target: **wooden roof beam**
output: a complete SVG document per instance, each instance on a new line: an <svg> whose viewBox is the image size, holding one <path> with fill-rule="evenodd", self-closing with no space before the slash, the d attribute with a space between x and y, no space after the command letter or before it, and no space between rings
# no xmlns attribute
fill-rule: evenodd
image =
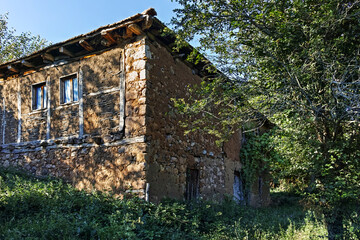
<svg viewBox="0 0 360 240"><path fill-rule="evenodd" d="M12 71L10 72L15 72L15 73L19 72L19 70L13 66L12 65L9 65L7 66L8 70Z"/></svg>
<svg viewBox="0 0 360 240"><path fill-rule="evenodd" d="M149 15L147 15L146 14L145 19L142 24L142 30L149 29L151 26L153 22L153 17Z"/></svg>
<svg viewBox="0 0 360 240"><path fill-rule="evenodd" d="M103 30L102 32L101 30L101 35L103 38L107 40L108 44L108 45L112 45L112 44L116 43L116 41L113 36L111 32L109 31L107 31Z"/></svg>
<svg viewBox="0 0 360 240"><path fill-rule="evenodd" d="M125 39L131 38L133 34L133 33L129 28L125 27L123 30L122 37Z"/></svg>
<svg viewBox="0 0 360 240"><path fill-rule="evenodd" d="M137 35L139 35L143 34L143 32L140 27L136 24L129 24L127 27L130 31Z"/></svg>
<svg viewBox="0 0 360 240"><path fill-rule="evenodd" d="M85 40L80 40L79 43L86 51L94 51L94 48Z"/></svg>
<svg viewBox="0 0 360 240"><path fill-rule="evenodd" d="M53 56L49 53L44 53L42 56L44 62L47 61L54 62L55 60L54 56Z"/></svg>
<svg viewBox="0 0 360 240"><path fill-rule="evenodd" d="M22 60L21 63L23 65L30 68L33 68L35 66L33 64L25 60Z"/></svg>
<svg viewBox="0 0 360 240"><path fill-rule="evenodd" d="M64 47L60 47L59 50L59 52L65 55L72 57L74 57L74 54L70 51Z"/></svg>

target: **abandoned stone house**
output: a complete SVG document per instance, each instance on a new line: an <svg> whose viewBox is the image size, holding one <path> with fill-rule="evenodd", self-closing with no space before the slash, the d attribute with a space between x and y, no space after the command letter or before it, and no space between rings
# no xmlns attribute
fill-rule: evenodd
<svg viewBox="0 0 360 240"><path fill-rule="evenodd" d="M181 117L171 113L171 98L187 97L187 86L200 82L202 75L202 66L192 64L185 61L189 49L183 49L180 55L171 51L175 39L173 35L162 36L161 31L165 26L155 17L156 13L154 9L149 9L144 12L110 25L104 26L93 31L53 45L25 57L0 65L0 166L6 167L10 166L22 168L34 174L57 177L68 181L80 189L112 191L117 194L132 192L151 201L157 202L166 197L181 199L191 199L201 197L205 199L220 199L227 194L243 198L240 173L241 167L239 156L241 145L241 133L236 134L223 148L217 147L211 137L195 134L184 136L183 129L177 125ZM269 190L260 180L253 188L249 197L252 205L265 205L269 203Z"/></svg>

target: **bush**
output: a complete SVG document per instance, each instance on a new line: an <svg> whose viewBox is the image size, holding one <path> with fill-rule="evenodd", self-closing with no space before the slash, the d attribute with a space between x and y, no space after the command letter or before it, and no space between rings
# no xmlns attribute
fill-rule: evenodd
<svg viewBox="0 0 360 240"><path fill-rule="evenodd" d="M220 239L318 239L326 235L326 228L321 218L317 218L310 212L305 212L297 202L296 197L284 204L267 208L256 209L238 205L231 200L226 200L222 203L207 202L203 201L189 203L178 201L168 200L156 205L134 197L121 200L115 199L110 195L97 192L90 193L83 191L79 191L61 181L52 179L38 179L21 172L0 169L0 239ZM356 239L359 233L358 215L354 215L347 227L350 239Z"/></svg>

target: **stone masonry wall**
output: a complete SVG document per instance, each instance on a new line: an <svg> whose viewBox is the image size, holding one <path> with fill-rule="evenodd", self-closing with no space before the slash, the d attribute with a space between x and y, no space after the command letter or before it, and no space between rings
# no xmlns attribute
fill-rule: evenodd
<svg viewBox="0 0 360 240"><path fill-rule="evenodd" d="M143 196L145 185L145 157L147 145L145 141L145 82L142 80L145 66L145 41L144 37L138 37L110 50L96 55L86 56L76 61L65 63L59 63L18 78L8 79L0 86L0 104L3 108L2 99L4 97L6 110L5 145L1 138L0 153L0 165L7 167L11 166L23 168L37 175L46 175L63 178L81 189L87 189L110 190L120 194L131 191L136 192ZM60 104L60 77L76 74L82 93L78 101L65 104ZM42 82L46 82L49 94L50 108L36 110L32 110L32 85ZM3 129L2 112L0 116L1 130ZM19 107L18 95L21 99ZM17 118L20 113L21 121ZM21 128L21 135L17 133Z"/></svg>
<svg viewBox="0 0 360 240"><path fill-rule="evenodd" d="M6 99L4 99L2 94L0 94L0 144L3 144L3 130L5 129L3 125L3 121L4 121L3 117L4 107L3 109L4 105L4 100ZM0 93L4 92L3 91L3 87L4 81L1 81L0 79Z"/></svg>
<svg viewBox="0 0 360 240"><path fill-rule="evenodd" d="M18 81L17 79L13 79L12 81L7 84L3 84L3 92L7 93L6 94L2 94L3 99L5 99L5 111L2 112L5 116L5 124L4 128L5 136L5 142L16 142L18 133L18 127L17 129L18 120L17 101Z"/></svg>
<svg viewBox="0 0 360 240"><path fill-rule="evenodd" d="M225 165L222 150L215 145L214 139L210 136L195 134L184 136L184 130L178 125L178 121L183 119L180 117L171 113L172 107L170 98L177 98L186 97L188 85L193 85L202 81L198 75L193 74L193 70L186 65L181 61L175 58L162 46L156 42L147 41L147 46L150 52L147 64L147 70L150 77L147 81L147 93L146 93L148 109L147 114L147 137L149 144L147 155L148 162L147 173L147 180L150 184L149 192L150 200L154 201L158 201L165 197L184 199L186 190L187 169L195 169L199 170L199 196L206 199L217 199L222 197L225 192Z"/></svg>
<svg viewBox="0 0 360 240"><path fill-rule="evenodd" d="M187 98L188 88L200 83L201 78L194 73L198 72L192 69L177 58L172 56L165 47L148 39L146 46L149 52L146 68L148 76L146 98L148 108L146 117L147 125L146 137L149 142L147 153L147 165L146 169L147 181L150 185L149 196L152 201L158 201L165 197L184 199L187 191L187 178L189 178L189 169L197 169L199 174L199 197L205 199L220 200L226 195L233 196L235 172L241 172L240 152L242 141L242 134L240 130L234 134L230 140L221 147L216 146L214 137L195 133L184 136L184 130L178 124L184 117L173 113L171 98ZM249 197L249 203L254 206L267 205L270 200L265 176L259 176L259 180L253 185Z"/></svg>

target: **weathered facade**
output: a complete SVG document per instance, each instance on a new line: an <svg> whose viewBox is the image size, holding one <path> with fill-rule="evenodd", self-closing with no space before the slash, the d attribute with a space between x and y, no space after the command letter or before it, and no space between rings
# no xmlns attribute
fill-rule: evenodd
<svg viewBox="0 0 360 240"><path fill-rule="evenodd" d="M187 86L200 82L201 78L201 66L191 65L184 60L186 56L172 53L170 45L174 40L173 36L162 36L159 31L165 26L153 16L157 13L152 9L146 11L114 24L102 27L94 31L48 47L27 57L0 65L0 107L0 165L6 167L11 166L23 168L37 175L48 175L65 179L80 189L95 189L112 191L117 194L132 192L140 196L156 202L165 197L181 199L190 199L200 197L207 199L221 199L225 194L232 195L238 186L240 167L239 153L241 146L241 133L236 134L222 149L216 146L212 137L195 134L184 136L183 131L177 124L181 117L171 114L171 98L187 97ZM252 192L250 197L252 205L265 205L269 203L268 187L258 184Z"/></svg>

